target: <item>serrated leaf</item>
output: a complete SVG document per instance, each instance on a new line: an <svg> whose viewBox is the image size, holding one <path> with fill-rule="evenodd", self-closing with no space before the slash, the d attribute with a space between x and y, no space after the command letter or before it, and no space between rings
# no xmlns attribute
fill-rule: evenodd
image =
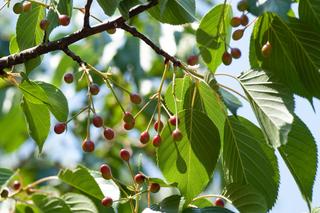
<svg viewBox="0 0 320 213"><path fill-rule="evenodd" d="M28 127L28 130L30 135L38 145L40 152L42 151L42 148L45 141L49 133L50 127L50 114L48 109L46 105L42 104L35 104L31 102L30 102L25 98L24 98L21 104L23 110L25 115Z"/></svg>
<svg viewBox="0 0 320 213"><path fill-rule="evenodd" d="M319 29L320 27L320 2L315 0L300 0L299 3L299 7L298 9L299 13L299 17L301 21L315 29Z"/></svg>
<svg viewBox="0 0 320 213"><path fill-rule="evenodd" d="M121 0L111 0L107 1L103 0L97 0L98 3L103 10L106 15L111 16L113 15L119 4Z"/></svg>
<svg viewBox="0 0 320 213"><path fill-rule="evenodd" d="M267 206L265 198L258 192L255 188L248 184L243 185L237 184L229 184L224 188L223 195L227 198L232 201L232 203L240 212L253 213L260 213L267 212Z"/></svg>
<svg viewBox="0 0 320 213"><path fill-rule="evenodd" d="M288 136L288 143L282 146L278 149L284 161L288 167L296 182L303 196L310 206L312 199L312 192L313 186L315 179L317 167L317 148L315 140L307 126L296 115L291 130Z"/></svg>
<svg viewBox="0 0 320 213"><path fill-rule="evenodd" d="M223 167L225 175L226 184L236 183L241 184L250 184L263 195L266 200L268 209L270 209L274 204L277 198L279 183L279 173L276 156L273 149L270 148L265 142L261 130L249 121L239 116L238 119L231 117L228 118L225 125L225 129L223 153Z"/></svg>
<svg viewBox="0 0 320 213"><path fill-rule="evenodd" d="M69 112L68 103L67 99L66 98L59 88L55 87L54 85L39 81L36 81L38 82L34 82L38 85L43 89L46 94L48 98L48 107L49 109L53 114L56 118L58 120L62 122L67 120Z"/></svg>
<svg viewBox="0 0 320 213"><path fill-rule="evenodd" d="M68 169L61 170L58 175L61 180L66 183L100 200L107 196L111 197L114 200L119 200L120 196L120 191L116 184L111 180L106 180L102 177L100 173L95 171L92 171L83 166L79 165L76 169L72 170Z"/></svg>
<svg viewBox="0 0 320 213"><path fill-rule="evenodd" d="M1 190L1 186L5 184L11 177L14 173L14 172L9 169L4 168L0 168L0 188Z"/></svg>
<svg viewBox="0 0 320 213"><path fill-rule="evenodd" d="M221 96L224 103L233 115L237 116L237 110L241 107L243 106L241 101L234 95L226 90L222 88L219 88L219 92Z"/></svg>
<svg viewBox="0 0 320 213"><path fill-rule="evenodd" d="M188 23L190 23L196 20L195 13L196 3L195 5L195 0L160 0L159 4L149 10L148 10L151 15L158 20L163 23L173 24L174 25L178 25Z"/></svg>
<svg viewBox="0 0 320 213"><path fill-rule="evenodd" d="M218 158L220 150L220 141L219 132L217 128L209 118L203 112L192 110L186 110L179 113L178 116L180 120L179 128L183 135L182 141L177 142L173 141L171 134L173 130L171 126L167 124L161 134L162 142L157 152L159 164L159 166L165 177L169 181L178 183L178 187L180 191L185 198L187 203L202 191L212 177L214 168Z"/></svg>
<svg viewBox="0 0 320 213"><path fill-rule="evenodd" d="M232 7L227 4L225 5L221 4L216 6L207 13L202 19L196 33L196 37L198 48L199 46L200 53L204 61L207 65L211 72L215 72L217 68L222 62L221 58L225 50L224 42L229 43L230 39L231 31L230 21L232 17ZM223 39L224 35L226 39ZM222 13L224 14L222 17Z"/></svg>
<svg viewBox="0 0 320 213"><path fill-rule="evenodd" d="M98 211L94 203L87 197L81 194L73 193L66 193L68 194L64 194L61 198L66 204L69 208L72 213L98 213Z"/></svg>
<svg viewBox="0 0 320 213"><path fill-rule="evenodd" d="M251 13L257 16L259 16L266 12L271 12L275 13L284 18L286 17L289 10L290 10L292 1L290 0L270 0L264 1L261 3L257 0L248 0L249 9L247 10Z"/></svg>
<svg viewBox="0 0 320 213"><path fill-rule="evenodd" d="M35 204L42 212L49 213L58 213L56 212L63 213L72 213L72 212L68 207L64 201L60 198L56 197L49 197L45 195L41 194L36 194L32 196L32 199Z"/></svg>
<svg viewBox="0 0 320 213"><path fill-rule="evenodd" d="M264 71L259 71L251 70L244 73L238 77L248 99L255 114L257 118L268 143L270 145L274 147L278 147L287 142L287 136L290 131L293 120L292 111L293 113L294 107L293 96L287 91L285 86L275 81L267 75Z"/></svg>
<svg viewBox="0 0 320 213"><path fill-rule="evenodd" d="M32 5L32 9L30 11L22 13L19 16L16 27L16 38L19 49L21 51L37 45L41 43L43 39L44 33L44 31L40 28L39 24L42 19L43 19L44 15L44 9L41 5L33 3ZM27 72L29 72L36 67L41 63L41 58L37 57L26 62L25 65Z"/></svg>
<svg viewBox="0 0 320 213"><path fill-rule="evenodd" d="M183 211L183 213L234 213L234 212L227 209L228 208L223 208L214 206L213 207L197 208L188 208Z"/></svg>

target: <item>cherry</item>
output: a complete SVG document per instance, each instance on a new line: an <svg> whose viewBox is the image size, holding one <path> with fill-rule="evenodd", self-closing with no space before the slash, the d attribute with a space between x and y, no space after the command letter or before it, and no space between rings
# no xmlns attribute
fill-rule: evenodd
<svg viewBox="0 0 320 213"><path fill-rule="evenodd" d="M153 139L153 146L158 147L160 146L161 140L161 136L159 135L155 135Z"/></svg>
<svg viewBox="0 0 320 213"><path fill-rule="evenodd" d="M3 189L0 194L1 197L3 198L7 198L9 195L9 190L7 189Z"/></svg>
<svg viewBox="0 0 320 213"><path fill-rule="evenodd" d="M216 205L214 206L218 206L224 208L224 206L225 204L223 199L219 198L216 199L214 204Z"/></svg>
<svg viewBox="0 0 320 213"><path fill-rule="evenodd" d="M23 6L22 4L23 8L23 12L27 12L31 10L32 6L32 3L28 1L23 2Z"/></svg>
<svg viewBox="0 0 320 213"><path fill-rule="evenodd" d="M179 129L175 129L172 133L172 137L174 141L181 141L183 137L183 136L180 130Z"/></svg>
<svg viewBox="0 0 320 213"><path fill-rule="evenodd" d="M234 31L232 35L233 40L239 40L243 37L244 31L244 29L239 29L235 31Z"/></svg>
<svg viewBox="0 0 320 213"><path fill-rule="evenodd" d="M131 94L130 95L130 99L132 103L137 104L137 105L141 103L142 99L141 98L138 94L133 94L135 93Z"/></svg>
<svg viewBox="0 0 320 213"><path fill-rule="evenodd" d="M102 199L101 204L106 207L111 207L113 203L113 199L110 197L106 197Z"/></svg>
<svg viewBox="0 0 320 213"><path fill-rule="evenodd" d="M239 59L241 56L241 50L238 48L231 48L231 54L232 58L237 59Z"/></svg>
<svg viewBox="0 0 320 213"><path fill-rule="evenodd" d="M140 138L140 142L143 144L147 144L148 143L150 139L150 135L149 135L148 131L145 131L141 133Z"/></svg>
<svg viewBox="0 0 320 213"><path fill-rule="evenodd" d="M129 123L124 123L124 129L126 130L130 130L134 128L135 124L134 120L133 122Z"/></svg>
<svg viewBox="0 0 320 213"><path fill-rule="evenodd" d="M64 81L69 84L73 82L74 78L73 74L71 73L66 73L64 76Z"/></svg>
<svg viewBox="0 0 320 213"><path fill-rule="evenodd" d="M83 140L82 147L83 151L86 152L93 152L95 148L95 145L93 141L89 140L85 140L84 142Z"/></svg>
<svg viewBox="0 0 320 213"><path fill-rule="evenodd" d="M151 183L149 187L149 191L153 193L157 193L160 189L160 185L157 183Z"/></svg>
<svg viewBox="0 0 320 213"><path fill-rule="evenodd" d="M54 131L56 134L60 134L64 132L66 128L66 123L57 123L54 127Z"/></svg>
<svg viewBox="0 0 320 213"><path fill-rule="evenodd" d="M106 30L108 34L112 34L116 33L116 28L111 28Z"/></svg>
<svg viewBox="0 0 320 213"><path fill-rule="evenodd" d="M157 132L158 131L158 127L160 132L163 128L163 124L161 120L160 121L156 121L154 124L154 128Z"/></svg>
<svg viewBox="0 0 320 213"><path fill-rule="evenodd" d="M64 14L60 14L62 15L59 15L58 19L60 19L58 21L60 25L64 26L68 26L70 23L70 17Z"/></svg>
<svg viewBox="0 0 320 213"><path fill-rule="evenodd" d="M20 182L16 180L16 181L13 182L13 189L15 190L19 190L21 187L21 183Z"/></svg>
<svg viewBox="0 0 320 213"><path fill-rule="evenodd" d="M120 152L120 158L125 161L129 161L129 160L131 156L128 150L124 149L121 149Z"/></svg>
<svg viewBox="0 0 320 213"><path fill-rule="evenodd" d="M108 140L112 140L113 139L115 134L114 133L113 129L110 128L106 128L104 131L104 137Z"/></svg>
<svg viewBox="0 0 320 213"><path fill-rule="evenodd" d="M188 57L187 60L187 64L191 66L193 66L197 64L198 63L198 59L199 59L197 55L192 55Z"/></svg>
<svg viewBox="0 0 320 213"><path fill-rule="evenodd" d="M237 7L237 8L239 11L243 11L248 10L248 4L247 0L242 0L238 2Z"/></svg>
<svg viewBox="0 0 320 213"><path fill-rule="evenodd" d="M241 22L241 18L239 17L233 17L230 22L230 24L232 27L236 27L240 26Z"/></svg>
<svg viewBox="0 0 320 213"><path fill-rule="evenodd" d="M249 22L249 19L247 15L243 14L241 17L241 25L243 26L247 26Z"/></svg>
<svg viewBox="0 0 320 213"><path fill-rule="evenodd" d="M100 167L100 171L103 178L108 180L111 179L112 179L112 175L111 168L106 164L102 164Z"/></svg>
<svg viewBox="0 0 320 213"><path fill-rule="evenodd" d="M103 121L102 117L98 115L94 115L93 120L93 125L98 128L102 127L103 125Z"/></svg>
<svg viewBox="0 0 320 213"><path fill-rule="evenodd" d="M270 42L268 41L267 40L266 44L264 44L261 50L262 55L264 56L262 57L268 58L271 54L272 50L272 46Z"/></svg>
<svg viewBox="0 0 320 213"><path fill-rule="evenodd" d="M135 120L133 116L130 112L125 112L124 114L123 121L126 123L131 123L135 122Z"/></svg>
<svg viewBox="0 0 320 213"><path fill-rule="evenodd" d="M41 20L40 24L39 24L41 29L45 31L46 31L49 25L49 21L45 19Z"/></svg>
<svg viewBox="0 0 320 213"><path fill-rule="evenodd" d="M23 7L22 3L17 3L15 4L14 4L13 8L13 12L16 14L21 14L23 11Z"/></svg>
<svg viewBox="0 0 320 213"><path fill-rule="evenodd" d="M179 124L179 119L176 118L178 117L174 116L171 116L169 119L170 124L174 126L176 126L177 122L177 120Z"/></svg>
<svg viewBox="0 0 320 213"><path fill-rule="evenodd" d="M142 184L145 180L145 176L142 174L139 174L135 175L134 179L137 184Z"/></svg>
<svg viewBox="0 0 320 213"><path fill-rule="evenodd" d="M222 60L223 64L227 66L231 64L232 60L232 58L231 54L226 51L226 52L223 53Z"/></svg>
<svg viewBox="0 0 320 213"><path fill-rule="evenodd" d="M93 95L97 95L99 93L100 89L98 85L94 83L92 83L89 88L91 94Z"/></svg>

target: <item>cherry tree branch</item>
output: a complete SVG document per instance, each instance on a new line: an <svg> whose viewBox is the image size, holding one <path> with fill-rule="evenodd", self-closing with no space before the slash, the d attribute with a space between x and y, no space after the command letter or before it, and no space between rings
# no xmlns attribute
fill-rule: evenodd
<svg viewBox="0 0 320 213"><path fill-rule="evenodd" d="M55 41L40 44L40 45L24 50L18 53L12 54L8 56L0 58L0 75L4 75L6 74L4 70L5 68L9 68L15 65L23 63L31 59L35 58L44 54L58 50L64 50L70 45L76 42L92 35L100 33L109 29L115 28L121 25L127 21L122 16L118 18L109 22L96 25L90 28L84 28L65 37ZM141 5L129 11L129 18L133 17L145 11L154 6L158 3L158 0L152 0L145 4Z"/></svg>
<svg viewBox="0 0 320 213"><path fill-rule="evenodd" d="M80 67L84 64L85 65L86 65L86 61L85 63L80 57L80 56L77 55L73 52L67 47L63 49L64 53L71 58L76 62L78 63Z"/></svg>
<svg viewBox="0 0 320 213"><path fill-rule="evenodd" d="M87 0L87 2L85 6L85 11L84 20L84 24L83 28L90 28L90 24L89 20L90 16L90 10L93 0Z"/></svg>

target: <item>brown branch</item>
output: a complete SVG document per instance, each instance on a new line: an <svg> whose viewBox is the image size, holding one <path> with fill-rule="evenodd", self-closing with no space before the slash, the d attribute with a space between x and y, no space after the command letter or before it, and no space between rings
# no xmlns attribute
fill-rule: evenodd
<svg viewBox="0 0 320 213"><path fill-rule="evenodd" d="M85 6L85 9L84 22L83 28L90 28L90 20L89 22L90 14L90 10L93 0L87 0L87 2Z"/></svg>
<svg viewBox="0 0 320 213"><path fill-rule="evenodd" d="M8 56L0 58L0 75L5 75L4 68L9 68L15 65L23 63L29 60L50 52L58 50L62 50L74 43L80 40L95 34L103 32L109 29L111 29L121 25L126 21L122 16L112 21L96 25L91 28L85 28L58 40L46 43L43 43L37 46L27 49L15 54L12 54ZM129 11L129 18L133 17L143 12L156 5L158 2L157 0L153 0L145 4L141 5Z"/></svg>
<svg viewBox="0 0 320 213"><path fill-rule="evenodd" d="M122 24L117 26L128 32L134 36L139 38L145 42L148 45L158 54L163 56L166 60L166 61L170 60L174 65L175 66L181 66L181 62L176 58L172 56L160 48L151 41L151 40L141 33L134 27L132 27L123 22Z"/></svg>
<svg viewBox="0 0 320 213"><path fill-rule="evenodd" d="M80 68L83 64L86 65L86 61L85 63L80 57L80 56L77 55L73 52L67 47L62 50L65 52L66 56L67 55L79 64Z"/></svg>

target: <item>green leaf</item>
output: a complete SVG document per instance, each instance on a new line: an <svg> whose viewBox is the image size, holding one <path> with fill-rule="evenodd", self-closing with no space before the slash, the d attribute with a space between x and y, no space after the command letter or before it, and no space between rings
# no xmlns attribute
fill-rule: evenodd
<svg viewBox="0 0 320 213"><path fill-rule="evenodd" d="M226 208L224 208L213 206L215 207L210 207L200 208L202 209L198 208L188 208L183 211L183 213L235 213L231 211Z"/></svg>
<svg viewBox="0 0 320 213"><path fill-rule="evenodd" d="M195 15L195 11L196 7L195 0L160 0L158 5L150 9L149 11L152 16L161 22L170 24L177 25L188 23L190 23L196 20Z"/></svg>
<svg viewBox="0 0 320 213"><path fill-rule="evenodd" d="M288 15L287 14L289 11L290 10L292 1L290 0L269 0L265 1L262 3L257 3L260 1L254 0L248 0L249 7L248 11L253 14L257 16L259 16L266 12L271 12L275 13L284 18Z"/></svg>
<svg viewBox="0 0 320 213"><path fill-rule="evenodd" d="M55 86L44 82L38 81L39 82L34 82L38 85L43 89L46 94L48 98L48 107L49 109L53 114L56 118L58 120L62 122L67 120L69 112L68 103L66 98L59 88L55 87Z"/></svg>
<svg viewBox="0 0 320 213"><path fill-rule="evenodd" d="M320 213L320 207L312 209L311 213Z"/></svg>
<svg viewBox="0 0 320 213"><path fill-rule="evenodd" d="M28 12L21 13L19 16L16 27L16 37L18 46L20 51L30 48L39 44L42 42L44 34L44 33L43 29L42 31L39 25L40 21L44 18L44 9L41 5L33 3L32 5L32 9ZM27 72L29 72L36 67L41 63L41 59L42 58L38 57L37 58L30 60L29 61L25 63L25 65Z"/></svg>
<svg viewBox="0 0 320 213"><path fill-rule="evenodd" d="M114 200L119 200L120 196L120 191L116 184L111 180L105 180L99 172L89 170L83 166L79 165L76 169L72 170L66 169L60 171L58 177L64 182L98 199L101 200L106 196L110 197Z"/></svg>
<svg viewBox="0 0 320 213"><path fill-rule="evenodd" d="M299 7L298 9L299 13L299 17L302 22L312 27L316 30L318 30L320 27L320 2L315 0L300 0L299 3Z"/></svg>
<svg viewBox="0 0 320 213"><path fill-rule="evenodd" d="M265 198L258 192L255 188L248 184L243 185L237 184L229 184L231 185L227 185L224 189L223 195L227 198L232 201L232 203L240 212L253 213L260 213L267 212L267 206Z"/></svg>
<svg viewBox="0 0 320 213"><path fill-rule="evenodd" d="M198 199L192 202L192 206L193 205L199 208L203 208L213 206L213 205L212 201L207 198L201 198L203 199Z"/></svg>
<svg viewBox="0 0 320 213"><path fill-rule="evenodd" d="M162 187L175 187L178 185L175 183L168 183L165 181L159 178L148 178L149 181L153 183L157 183Z"/></svg>
<svg viewBox="0 0 320 213"><path fill-rule="evenodd" d="M237 110L241 107L243 106L241 101L234 95L226 90L222 88L219 88L219 92L221 96L224 103L233 115L237 116Z"/></svg>
<svg viewBox="0 0 320 213"><path fill-rule="evenodd" d="M45 195L41 194L36 194L32 196L32 199L35 204L42 212L49 213L58 213L56 212L63 213L72 213L72 211L71 211L63 200L63 199L56 197L49 197Z"/></svg>
<svg viewBox="0 0 320 213"><path fill-rule="evenodd" d="M25 115L28 126L28 130L30 135L38 145L40 152L42 151L43 145L49 133L50 127L50 114L48 109L46 105L42 104L36 104L31 102L25 98L24 98L21 104L23 110Z"/></svg>
<svg viewBox="0 0 320 213"><path fill-rule="evenodd" d="M107 1L103 0L97 0L98 2L98 3L103 10L106 15L111 16L113 15L119 4L121 0L111 0Z"/></svg>
<svg viewBox="0 0 320 213"><path fill-rule="evenodd" d="M129 19L129 12L131 8L139 4L141 2L138 0L122 0L119 4L118 8L120 12L124 19Z"/></svg>
<svg viewBox="0 0 320 213"><path fill-rule="evenodd" d="M244 73L238 77L240 81L241 85L245 92L248 98L252 108L257 118L268 143L274 147L278 147L287 142L287 136L290 131L293 120L292 114L294 106L293 96L287 91L285 86L275 81L267 75L264 71L259 71L251 70Z"/></svg>
<svg viewBox="0 0 320 213"><path fill-rule="evenodd" d="M232 8L229 4L225 5L221 4L216 6L212 9L203 17L201 21L198 29L196 33L196 37L197 43L199 47L200 53L204 61L207 65L211 72L215 72L217 68L222 62L221 58L225 50L224 42L229 43L230 41L231 30L230 21L232 17ZM225 36L226 40L223 39L223 36Z"/></svg>
<svg viewBox="0 0 320 213"><path fill-rule="evenodd" d="M281 155L289 169L295 180L303 196L309 204L312 200L312 192L313 186L315 179L317 167L317 148L315 140L307 126L296 116L295 116L291 131L288 136L288 143L282 146L278 149Z"/></svg>
<svg viewBox="0 0 320 213"><path fill-rule="evenodd" d="M87 197L81 194L73 193L68 193L66 194L65 194L61 197L69 208L72 213L98 213L98 211L94 203Z"/></svg>
<svg viewBox="0 0 320 213"><path fill-rule="evenodd" d="M1 187L1 186L5 184L11 177L14 173L14 172L8 169L4 168L0 168L0 189Z"/></svg>
<svg viewBox="0 0 320 213"><path fill-rule="evenodd" d="M273 149L268 146L265 142L261 130L249 121L239 116L238 119L231 117L227 120L225 127L223 154L223 167L227 184L235 183L242 184L249 184L262 194L266 200L268 209L270 209L274 204L277 198L279 183L279 174L276 156Z"/></svg>
<svg viewBox="0 0 320 213"><path fill-rule="evenodd" d="M73 8L73 0L54 0L59 3L58 4L57 8L60 13L60 14L64 14L69 16L71 19Z"/></svg>
<svg viewBox="0 0 320 213"><path fill-rule="evenodd" d="M181 196L179 195L174 195L167 197L161 201L157 207L157 209L153 208L152 209L157 211L169 213L174 213L179 212L180 203L181 199Z"/></svg>
<svg viewBox="0 0 320 213"><path fill-rule="evenodd" d="M34 205L30 204L22 203L18 202L20 203L16 203L15 208L15 213L40 213L39 209Z"/></svg>
<svg viewBox="0 0 320 213"><path fill-rule="evenodd" d="M32 103L35 104L47 104L49 103L49 99L44 89L35 82L28 80L24 80L19 86L19 88L22 92L24 96L24 97L27 101Z"/></svg>
<svg viewBox="0 0 320 213"><path fill-rule="evenodd" d="M204 113L193 110L186 110L179 113L178 116L180 120L179 128L183 135L182 141L174 142L171 136L173 126L167 125L161 133L162 142L157 152L158 156L159 166L165 177L169 181L178 183L178 187L180 191L185 198L187 203L202 191L212 177L214 168L218 158L220 150L220 139L218 129Z"/></svg>

